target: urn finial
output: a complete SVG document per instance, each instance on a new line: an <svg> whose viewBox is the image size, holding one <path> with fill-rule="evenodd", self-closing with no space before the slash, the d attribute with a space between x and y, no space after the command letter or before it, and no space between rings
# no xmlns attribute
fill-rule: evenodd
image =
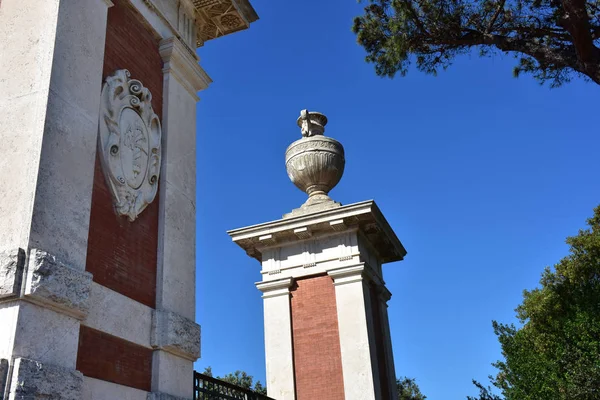
<svg viewBox="0 0 600 400"><path fill-rule="evenodd" d="M286 170L291 181L301 190L307 193L309 198L301 207L284 216L288 217L310 213L341 206L341 204L334 201L328 196L329 191L335 187L342 177L345 164L344 150L342 144L330 137L324 136L325 126L328 122L326 116L321 113L302 110L300 116L297 120L297 125L301 128L302 138L292 143L286 151Z"/></svg>

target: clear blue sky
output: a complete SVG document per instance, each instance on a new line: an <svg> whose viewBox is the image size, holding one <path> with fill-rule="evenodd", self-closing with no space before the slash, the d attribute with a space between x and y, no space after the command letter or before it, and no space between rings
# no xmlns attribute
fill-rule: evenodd
<svg viewBox="0 0 600 400"><path fill-rule="evenodd" d="M579 80L559 89L548 89L527 76L512 78L513 58L504 56L488 59L465 56L458 59L450 69L434 77L411 70L406 78L383 79L376 76L351 32L352 19L363 9L353 1L281 1L251 0L261 18L250 29L206 44L200 51L201 63L214 81L198 103L197 182L197 318L202 326L202 357L195 366L200 370L209 364L217 375L243 369L263 382L265 377L261 296L253 284L260 279L260 264L231 242L226 230L277 219L302 203L306 197L288 180L283 162L286 146L301 136L295 122L301 108L324 112L329 118L326 134L342 142L346 151L346 172L330 196L345 204L374 198L409 253L403 262L384 265L384 276L392 295L389 310L397 375L414 377L429 400L461 399L476 393L470 379L485 380L495 370L489 365L501 356L490 321L512 322L523 289L536 287L542 270L567 254L564 238L577 233L600 200L600 138L597 121L600 87Z"/></svg>

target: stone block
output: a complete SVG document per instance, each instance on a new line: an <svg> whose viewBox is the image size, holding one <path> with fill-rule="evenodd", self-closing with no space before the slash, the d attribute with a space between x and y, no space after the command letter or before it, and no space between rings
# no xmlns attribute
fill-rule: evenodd
<svg viewBox="0 0 600 400"><path fill-rule="evenodd" d="M80 400L82 397L83 381L83 376L80 372L48 364L43 364L33 360L18 357L15 361L12 377L9 400L26 400L41 399L64 400Z"/></svg>
<svg viewBox="0 0 600 400"><path fill-rule="evenodd" d="M31 300L35 302L63 312L78 319L82 319L87 315L89 308L89 301L92 278L90 273L76 270L65 265L49 253L33 248L30 253L25 294Z"/></svg>
<svg viewBox="0 0 600 400"><path fill-rule="evenodd" d="M174 396L163 393L160 393L154 392L152 393L148 393L147 398L147 400L192 400L186 398Z"/></svg>
<svg viewBox="0 0 600 400"><path fill-rule="evenodd" d="M173 312L167 311L157 311L153 312L152 327L152 336L151 341L152 347L164 350L181 357L193 361L200 357L200 326L193 321Z"/></svg>
<svg viewBox="0 0 600 400"><path fill-rule="evenodd" d="M25 252L21 249L13 249L15 250L0 251L0 299L19 296L21 283L25 258Z"/></svg>

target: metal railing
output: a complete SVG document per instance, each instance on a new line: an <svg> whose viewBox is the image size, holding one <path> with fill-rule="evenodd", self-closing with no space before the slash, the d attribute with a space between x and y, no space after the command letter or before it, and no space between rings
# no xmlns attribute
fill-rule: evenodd
<svg viewBox="0 0 600 400"><path fill-rule="evenodd" d="M274 399L255 392L203 374L194 371L194 400L274 400Z"/></svg>

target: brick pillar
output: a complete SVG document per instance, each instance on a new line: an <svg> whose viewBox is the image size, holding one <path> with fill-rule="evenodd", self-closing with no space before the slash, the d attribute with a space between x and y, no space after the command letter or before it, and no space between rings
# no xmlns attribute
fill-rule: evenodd
<svg viewBox="0 0 600 400"><path fill-rule="evenodd" d="M267 388L269 396L281 400L307 400L316 398L326 400L387 400L396 394L391 384L395 382L387 308L382 308L380 292L389 295L382 279L381 264L400 260L407 253L374 203L369 201L335 208L230 231L231 239L262 264L262 281L255 285L263 292L265 323L265 354L267 369Z"/></svg>

